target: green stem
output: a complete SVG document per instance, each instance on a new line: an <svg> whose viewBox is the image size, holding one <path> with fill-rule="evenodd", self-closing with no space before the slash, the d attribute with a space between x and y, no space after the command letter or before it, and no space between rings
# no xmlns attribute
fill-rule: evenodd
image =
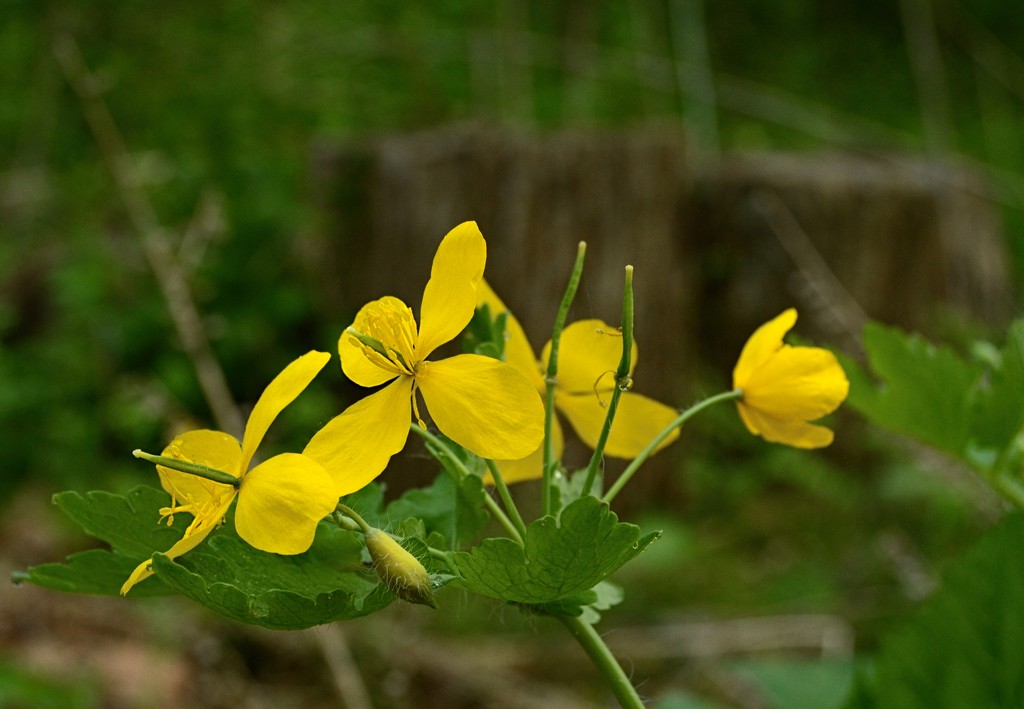
<svg viewBox="0 0 1024 709"><path fill-rule="evenodd" d="M586 652L597 668L614 694L621 707L631 709L643 709L644 704L623 669L601 637L591 624L579 617L559 616L561 621L573 635Z"/></svg>
<svg viewBox="0 0 1024 709"><path fill-rule="evenodd" d="M174 458L149 454L137 449L133 451L133 456L173 470L204 478L220 484L230 485L237 488L240 484L240 478L223 471L199 464Z"/></svg>
<svg viewBox="0 0 1024 709"><path fill-rule="evenodd" d="M693 416L706 408L722 401L739 399L742 395L742 390L737 389L721 393L701 401L682 412L678 417L655 436L652 440L627 467L602 499L609 504L628 482L638 469L655 451L658 447L676 428L680 427Z"/></svg>
<svg viewBox="0 0 1024 709"><path fill-rule="evenodd" d="M621 394L632 386L630 375L634 328L634 303L632 282L633 278L633 266L627 265L625 271L625 281L622 311L622 353L618 367L615 373L615 384L602 430L589 463L584 484L580 496L589 495L596 479L598 468L602 465L604 451L614 419Z"/></svg>
<svg viewBox="0 0 1024 709"><path fill-rule="evenodd" d="M350 518L355 522L365 535L372 533L372 528L368 524L361 516L349 507L340 502L336 505L336 511L340 512Z"/></svg>
<svg viewBox="0 0 1024 709"><path fill-rule="evenodd" d="M997 474L987 476L990 483L996 491L1018 508L1024 510L1024 487L1016 480L1004 474L997 473Z"/></svg>
<svg viewBox="0 0 1024 709"><path fill-rule="evenodd" d="M545 397L544 444L543 453L542 511L545 516L551 514L553 505L552 493L554 468L556 464L555 457L553 431L555 390L557 382L558 355L561 335L581 278L587 243L581 241L578 245L578 250L569 282L560 305L553 331L545 381L546 388Z"/></svg>
<svg viewBox="0 0 1024 709"><path fill-rule="evenodd" d="M502 476L498 467L493 460L485 459L485 462L491 474L495 484L495 487L501 498L505 508L522 537L525 538L526 532L526 527L522 517L518 509Z"/></svg>
<svg viewBox="0 0 1024 709"><path fill-rule="evenodd" d="M413 422L409 429L430 443L443 453L463 477L469 476L473 474L465 465L463 461L439 438L417 424ZM484 494L484 502L490 512L506 530L513 539L523 545L523 538L516 527L491 496ZM444 461L439 459L445 469L449 470L448 466L444 466ZM459 477L455 477L456 482L460 481Z"/></svg>

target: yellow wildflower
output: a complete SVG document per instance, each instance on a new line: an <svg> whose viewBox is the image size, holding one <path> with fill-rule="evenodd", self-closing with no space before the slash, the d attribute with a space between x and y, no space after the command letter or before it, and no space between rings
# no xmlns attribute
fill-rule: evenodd
<svg viewBox="0 0 1024 709"><path fill-rule="evenodd" d="M808 423L834 411L848 395L849 383L835 356L827 350L813 347L793 347L783 343L783 337L794 325L797 319L797 311L791 308L757 329L744 346L733 373L733 387L742 391L742 396L737 402L739 413L749 431L769 441L801 448L817 448L829 445L833 439L833 432L825 427Z"/></svg>
<svg viewBox="0 0 1024 709"><path fill-rule="evenodd" d="M592 449L596 446L606 418L608 402L615 384L614 374L622 354L622 340L616 329L597 319L576 321L564 328L560 341L558 379L555 389L555 406L565 417L583 442ZM678 416L677 410L640 394L625 392L620 397L616 414L605 448L605 455L618 458L633 458L643 450L655 436ZM484 280L479 289L478 306L488 305L492 317L506 311L504 356L506 361L524 374L542 396L546 393L544 375L550 354L551 342L546 344L538 361L521 325ZM506 482L541 478L544 452L541 446L525 459L499 461L499 467ZM552 422L555 458L561 458L564 446L563 432L557 419ZM632 352L630 376L637 361L638 349L634 341ZM677 429L659 446L659 450L674 441L679 435Z"/></svg>
<svg viewBox="0 0 1024 709"><path fill-rule="evenodd" d="M371 387L391 383L348 408L315 435L303 452L321 462L335 477L341 496L362 488L383 470L391 456L404 448L412 415L423 426L415 393L420 392L438 429L461 446L485 458L519 458L536 449L543 436L543 406L533 387L515 368L503 362L469 353L438 360L427 359L439 346L455 338L472 319L486 259L486 244L475 222L465 222L449 232L438 247L421 303L419 329L410 308L390 295L366 304L341 336L338 345L343 371L357 385Z"/></svg>
<svg viewBox="0 0 1024 709"><path fill-rule="evenodd" d="M307 456L291 453L277 455L249 470L255 451L275 417L303 391L331 357L328 353L312 351L289 364L267 387L255 405L247 423L242 442L224 432L209 430L190 431L174 439L163 451L163 456L206 466L238 478L238 485L224 484L157 465L162 487L172 496L171 506L160 510L161 515L173 518L174 514L186 512L194 516L183 537L166 552L166 556L173 559L195 548L223 519L236 495L235 527L240 537L252 546L263 551L288 555L302 553L311 546L318 522L335 508L339 496L331 477L321 464ZM146 560L137 567L122 587L122 596L138 582L152 575L151 560Z"/></svg>

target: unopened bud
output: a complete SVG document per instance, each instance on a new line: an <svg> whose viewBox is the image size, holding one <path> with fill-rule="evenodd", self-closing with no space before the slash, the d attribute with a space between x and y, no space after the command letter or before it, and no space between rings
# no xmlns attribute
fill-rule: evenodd
<svg viewBox="0 0 1024 709"><path fill-rule="evenodd" d="M429 574L420 561L386 533L378 529L373 529L364 535L367 548L370 553L374 569L386 587L403 600L413 603L428 605L436 608Z"/></svg>

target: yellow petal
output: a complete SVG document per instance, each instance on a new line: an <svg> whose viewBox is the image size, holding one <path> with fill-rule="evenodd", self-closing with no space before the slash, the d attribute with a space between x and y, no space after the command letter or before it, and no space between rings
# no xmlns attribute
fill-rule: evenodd
<svg viewBox="0 0 1024 709"><path fill-rule="evenodd" d="M743 390L743 403L772 417L805 420L814 420L834 411L848 395L849 383L842 368L833 354L821 348L784 346L752 374Z"/></svg>
<svg viewBox="0 0 1024 709"><path fill-rule="evenodd" d="M478 355L466 354L439 361L421 363L416 379L433 420L443 433L460 445L482 457L496 459L517 459L529 455L539 446L543 436L544 409L537 391L519 371L507 363Z"/></svg>
<svg viewBox="0 0 1024 709"><path fill-rule="evenodd" d="M639 454L652 440L661 431L677 418L679 412L674 409L642 395L626 392L621 395L611 431L605 446L605 454L612 457L631 458ZM557 392L556 397L556 406L566 417L583 442L591 449L595 448L604 424L611 392L603 393L600 399L594 394L567 395ZM678 428L658 446L658 451L668 445L678 437Z"/></svg>
<svg viewBox="0 0 1024 709"><path fill-rule="evenodd" d="M426 359L433 350L457 336L466 326L473 316L477 300L477 285L482 280L486 258L486 243L475 222L465 222L451 230L440 243L434 258L430 278L425 288L420 311L420 332L417 347L417 357L421 360Z"/></svg>
<svg viewBox="0 0 1024 709"><path fill-rule="evenodd" d="M243 438L240 474L244 475L259 444L276 416L301 393L329 360L331 356L326 352L311 351L290 363L266 388L255 405L249 417Z"/></svg>
<svg viewBox="0 0 1024 709"><path fill-rule="evenodd" d="M209 430L196 430L184 433L171 441L162 452L163 456L207 466L238 477L241 459L241 450L237 439L224 432ZM177 501L189 501L199 505L205 504L214 495L223 493L225 486L203 478L174 470L158 465L157 469L162 487Z"/></svg>
<svg viewBox="0 0 1024 709"><path fill-rule="evenodd" d="M222 521L235 496L235 492L232 488L229 494L225 494L211 501L209 505L193 519L182 538L163 554L173 560L198 546ZM120 591L121 595L125 595L135 584L153 575L151 560L147 559L138 565L123 585Z"/></svg>
<svg viewBox="0 0 1024 709"><path fill-rule="evenodd" d="M737 406L742 419L750 432L763 438L768 441L806 449L825 447L833 441L833 432L828 428L796 419L782 419L767 415L750 407L739 401Z"/></svg>
<svg viewBox="0 0 1024 709"><path fill-rule="evenodd" d="M504 359L527 377L541 393L545 390L544 380L540 365L520 323L493 291L484 279L478 285L478 307L488 305L492 318L503 312L507 314L505 329Z"/></svg>
<svg viewBox="0 0 1024 709"><path fill-rule="evenodd" d="M402 449L408 436L411 419L412 378L400 377L386 387L362 399L331 420L313 436L303 453L321 464L334 480L336 497L347 495L364 487L383 471L391 457Z"/></svg>
<svg viewBox="0 0 1024 709"><path fill-rule="evenodd" d="M495 461L506 484L536 479L540 479L543 475L543 441L541 446L527 457L517 460L499 460ZM555 419L552 423L552 434L555 459L560 460L564 451L564 438L560 423ZM484 477L484 484L489 485L495 484L489 472Z"/></svg>
<svg viewBox="0 0 1024 709"><path fill-rule="evenodd" d="M322 466L310 457L293 453L286 453L275 456L257 466L246 475L239 490L235 516L235 526L240 537L253 547L267 552L289 555L306 552L312 544L318 522L335 509L338 499L332 478Z"/></svg>
<svg viewBox="0 0 1024 709"><path fill-rule="evenodd" d="M790 308L772 320L759 327L747 341L734 368L733 379L734 388L745 389L750 379L758 369L774 355L783 346L782 337L795 325L797 318L797 310Z"/></svg>
<svg viewBox="0 0 1024 709"><path fill-rule="evenodd" d="M558 367L558 390L575 394L592 393L595 388L610 390L614 385L614 373L618 366L622 353L623 340L619 330L598 319L575 321L564 328L561 336ZM639 350L634 340L632 351L630 373L635 366ZM551 343L547 342L540 360L546 364L550 356Z"/></svg>

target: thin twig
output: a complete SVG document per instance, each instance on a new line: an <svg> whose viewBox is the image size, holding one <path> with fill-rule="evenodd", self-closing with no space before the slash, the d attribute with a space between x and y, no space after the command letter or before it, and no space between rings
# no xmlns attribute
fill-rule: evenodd
<svg viewBox="0 0 1024 709"><path fill-rule="evenodd" d="M333 623L316 628L312 628L308 632L316 641L331 671L339 697L343 700L346 709L373 709L373 705L354 661L349 644L339 623Z"/></svg>
<svg viewBox="0 0 1024 709"><path fill-rule="evenodd" d="M138 185L130 156L122 136L106 105L92 88L89 71L74 37L61 33L54 38L53 51L66 79L78 98L81 110L114 181L116 189L158 284L183 347L195 369L198 381L218 426L225 431L240 437L243 429L242 417L228 387L225 375L212 350L185 276L170 245L167 232L160 224L150 202Z"/></svg>
<svg viewBox="0 0 1024 709"><path fill-rule="evenodd" d="M952 146L953 136L949 95L930 0L901 0L900 5L907 48L921 108L922 124L928 150L934 155L946 154Z"/></svg>
<svg viewBox="0 0 1024 709"><path fill-rule="evenodd" d="M751 204L766 222L809 286L834 315L839 324L854 344L859 342L861 330L869 318L858 302L840 281L783 200L773 191L762 189L752 195Z"/></svg>

